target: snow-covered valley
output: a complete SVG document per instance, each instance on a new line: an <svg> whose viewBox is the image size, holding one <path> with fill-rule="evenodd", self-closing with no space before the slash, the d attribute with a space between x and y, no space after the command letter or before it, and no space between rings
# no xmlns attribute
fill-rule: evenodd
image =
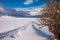
<svg viewBox="0 0 60 40"><path fill-rule="evenodd" d="M37 21L37 18L18 18L7 16L4 16L0 17L0 40L49 40L46 38L50 37L48 36L52 34L49 32L47 27L44 27L40 29L38 25L33 22Z"/></svg>

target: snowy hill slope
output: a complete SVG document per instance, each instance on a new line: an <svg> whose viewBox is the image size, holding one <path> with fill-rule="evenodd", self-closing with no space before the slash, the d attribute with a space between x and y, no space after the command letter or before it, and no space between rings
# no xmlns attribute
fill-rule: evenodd
<svg viewBox="0 0 60 40"><path fill-rule="evenodd" d="M38 29L37 25L36 27L34 23L34 25L31 23L30 23L26 30L22 31L23 37L22 35L23 40L47 40L47 39L49 35L43 32L42 30Z"/></svg>
<svg viewBox="0 0 60 40"><path fill-rule="evenodd" d="M39 29L39 27L37 27L34 23L29 23L29 25L27 24L28 26L24 26L24 27L22 27L22 29L21 29L21 27L16 30L14 29L5 33L6 34L3 38L1 37L1 35L0 35L0 39L2 38L2 40L47 40L48 37L49 37L49 31L47 31L47 28L44 28L45 29L45 33L43 29ZM18 29L20 29L20 30L18 30ZM19 31L17 32L17 30ZM13 33L14 35L12 35ZM7 34L8 36L6 36ZM23 30L23 31L22 30ZM47 34L48 33L48 34ZM9 35L8 34L9 34Z"/></svg>

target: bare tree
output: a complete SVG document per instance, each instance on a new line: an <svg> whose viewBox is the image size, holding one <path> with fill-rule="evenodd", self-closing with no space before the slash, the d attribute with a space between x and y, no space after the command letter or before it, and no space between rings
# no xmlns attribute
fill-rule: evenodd
<svg viewBox="0 0 60 40"><path fill-rule="evenodd" d="M40 25L44 26L48 26L50 32L51 32L56 36L54 37L58 40L60 40L60 0L49 0L43 8L42 12L41 10L42 14L40 16L39 21L41 24Z"/></svg>

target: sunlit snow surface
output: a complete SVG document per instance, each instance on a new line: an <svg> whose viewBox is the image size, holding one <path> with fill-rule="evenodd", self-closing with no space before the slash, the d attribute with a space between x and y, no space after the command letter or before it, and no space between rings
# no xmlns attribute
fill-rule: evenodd
<svg viewBox="0 0 60 40"><path fill-rule="evenodd" d="M18 18L6 16L2 16L1 18L0 16L0 40L49 40L46 38L50 37L48 36L52 34L49 32L47 27L44 27L40 29L37 24L33 23L38 20L36 19L38 18Z"/></svg>

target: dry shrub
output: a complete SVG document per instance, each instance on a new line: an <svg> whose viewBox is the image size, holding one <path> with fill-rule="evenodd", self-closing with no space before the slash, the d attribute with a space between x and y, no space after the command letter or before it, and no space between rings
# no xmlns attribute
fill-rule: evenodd
<svg viewBox="0 0 60 40"><path fill-rule="evenodd" d="M60 40L60 0L49 0L43 8L42 12L41 10L42 14L40 16L40 18L39 18L41 22L40 22L42 26L48 26L48 27L51 33L52 32L54 34L56 39L59 40Z"/></svg>

